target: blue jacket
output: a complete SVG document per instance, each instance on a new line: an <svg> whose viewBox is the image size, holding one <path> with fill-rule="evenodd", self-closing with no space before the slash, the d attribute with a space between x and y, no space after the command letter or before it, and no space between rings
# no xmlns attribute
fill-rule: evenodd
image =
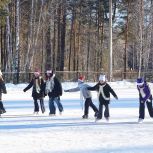
<svg viewBox="0 0 153 153"><path fill-rule="evenodd" d="M80 91L82 95L84 98L85 99L93 97L91 96L91 92L86 88L91 87L83 82L78 81L78 86L75 88L73 88L65 91L72 92Z"/></svg>

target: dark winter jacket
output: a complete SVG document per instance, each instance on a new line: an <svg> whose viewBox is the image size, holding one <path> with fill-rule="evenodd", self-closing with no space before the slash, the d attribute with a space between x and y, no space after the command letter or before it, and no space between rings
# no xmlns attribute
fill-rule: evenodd
<svg viewBox="0 0 153 153"><path fill-rule="evenodd" d="M112 88L111 88L109 84L105 83L104 84L98 83L96 85L92 87L88 87L88 90L92 90L92 91L96 90L98 93L99 102L102 104L109 104L110 100L110 92L117 100L118 98L116 94Z"/></svg>
<svg viewBox="0 0 153 153"><path fill-rule="evenodd" d="M149 86L145 81L144 84L142 87L138 86L137 87L137 88L139 92L139 98L140 102L145 102L149 99L152 100L152 98L151 91Z"/></svg>
<svg viewBox="0 0 153 153"><path fill-rule="evenodd" d="M54 83L52 91L50 91L47 93L50 98L54 98L57 97L62 96L62 86L59 80L54 76L53 75L53 79ZM46 87L46 85L44 86ZM46 90L46 88L44 89ZM47 80L46 81L47 83Z"/></svg>
<svg viewBox="0 0 153 153"><path fill-rule="evenodd" d="M33 87L32 92L32 97L38 99L43 98L44 97L45 89L45 84L43 78L41 77L35 78L37 77L33 77L33 78L29 84L24 90L24 92L25 92L31 88L32 87Z"/></svg>
<svg viewBox="0 0 153 153"><path fill-rule="evenodd" d="M6 94L7 93L5 84L3 80L3 79L0 78L0 100L2 100L2 93Z"/></svg>

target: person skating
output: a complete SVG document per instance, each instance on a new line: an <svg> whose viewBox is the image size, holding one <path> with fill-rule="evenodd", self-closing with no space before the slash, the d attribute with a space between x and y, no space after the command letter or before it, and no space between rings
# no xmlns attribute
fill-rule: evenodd
<svg viewBox="0 0 153 153"><path fill-rule="evenodd" d="M56 103L60 113L61 115L63 111L63 106L60 100L60 96L62 96L62 86L60 82L55 75L54 71L52 70L47 70L45 74L46 75L46 79L45 92L47 96L48 94L49 100L49 112L50 110L49 115L51 116L55 116L56 112L56 110L55 103Z"/></svg>
<svg viewBox="0 0 153 153"><path fill-rule="evenodd" d="M137 87L139 94L139 117L138 122L141 123L142 123L145 117L145 103L147 106L150 117L153 117L153 113L152 100L152 96L150 88L146 81L142 78L138 78L137 81Z"/></svg>
<svg viewBox="0 0 153 153"><path fill-rule="evenodd" d="M117 100L118 98L115 92L114 91L107 82L106 80L106 76L104 75L100 75L99 77L99 81L96 85L92 87L88 87L88 90L94 91L95 89L98 93L99 105L99 109L98 114L96 118L96 120L98 120L102 119L103 113L103 107L105 107L104 114L105 119L108 121L109 121L110 114L109 112L110 96L110 92Z"/></svg>
<svg viewBox="0 0 153 153"><path fill-rule="evenodd" d="M89 106L92 108L95 113L95 117L96 116L98 111L97 107L93 104L92 99L91 92L86 88L90 87L90 86L84 83L85 78L84 76L80 76L78 79L78 86L75 88L70 89L66 90L63 91L68 92L73 92L80 91L82 96L83 96L83 97L85 101L84 106L84 115L82 117L83 119L87 119L88 117L89 110Z"/></svg>
<svg viewBox="0 0 153 153"><path fill-rule="evenodd" d="M6 94L7 92L4 80L2 76L2 73L0 69L0 117L1 115L1 114L6 113L6 111L3 104L2 99L2 93Z"/></svg>
<svg viewBox="0 0 153 153"><path fill-rule="evenodd" d="M34 102L34 114L38 114L39 110L39 107L38 100L40 101L40 105L42 113L46 112L45 111L44 100L44 88L45 86L44 81L41 75L40 76L40 71L38 70L37 69L34 73L34 75L31 81L28 86L24 89L22 90L25 92L31 88L32 87L33 87L32 91L32 95Z"/></svg>

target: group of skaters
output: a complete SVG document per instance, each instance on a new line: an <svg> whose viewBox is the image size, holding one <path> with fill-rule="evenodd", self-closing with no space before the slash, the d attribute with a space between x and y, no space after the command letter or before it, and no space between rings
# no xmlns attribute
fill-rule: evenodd
<svg viewBox="0 0 153 153"><path fill-rule="evenodd" d="M95 113L94 116L96 120L101 120L104 114L104 118L108 121L109 121L110 115L109 110L110 98L110 94L111 94L116 98L114 99L118 99L118 97L114 90L111 87L107 82L107 80L106 76L101 74L98 81L95 86L92 87L85 83L85 77L81 75L78 79L78 86L70 89L64 90L64 92L73 92L80 91L80 93L84 99L84 113L82 117L84 119L88 119L89 109L89 107L91 107ZM49 100L49 114L50 116L54 116L56 115L56 111L55 102L59 110L60 114L62 114L63 110L63 106L60 100L60 96L62 96L62 91L63 91L61 83L57 77L56 78L55 74L53 70L47 70L45 74L45 79L43 79L39 70L36 70L32 79L28 85L23 91L25 92L31 88L32 88L32 95L34 102L34 114L38 114L40 110L39 109L40 107L41 111L43 114L45 112L44 99L45 96L48 96ZM150 88L147 82L142 78L138 78L137 81L137 87L139 94L139 114L138 123L142 123L145 117L145 105L147 106L150 117L152 117L153 118L152 96ZM2 93L6 94L7 93L5 84L4 80L2 76L2 72L0 70L0 115L6 112L2 102ZM96 107L92 101L91 91L97 91L99 104L98 108Z"/></svg>

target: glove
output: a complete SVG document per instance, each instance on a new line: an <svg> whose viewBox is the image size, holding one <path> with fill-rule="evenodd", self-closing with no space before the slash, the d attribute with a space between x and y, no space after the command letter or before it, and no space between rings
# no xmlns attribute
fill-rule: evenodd
<svg viewBox="0 0 153 153"><path fill-rule="evenodd" d="M149 102L151 102L151 100L149 99L146 100Z"/></svg>
<svg viewBox="0 0 153 153"><path fill-rule="evenodd" d="M69 92L69 90L64 90L64 92Z"/></svg>
<svg viewBox="0 0 153 153"><path fill-rule="evenodd" d="M23 92L26 92L25 88L24 90L23 88Z"/></svg>

